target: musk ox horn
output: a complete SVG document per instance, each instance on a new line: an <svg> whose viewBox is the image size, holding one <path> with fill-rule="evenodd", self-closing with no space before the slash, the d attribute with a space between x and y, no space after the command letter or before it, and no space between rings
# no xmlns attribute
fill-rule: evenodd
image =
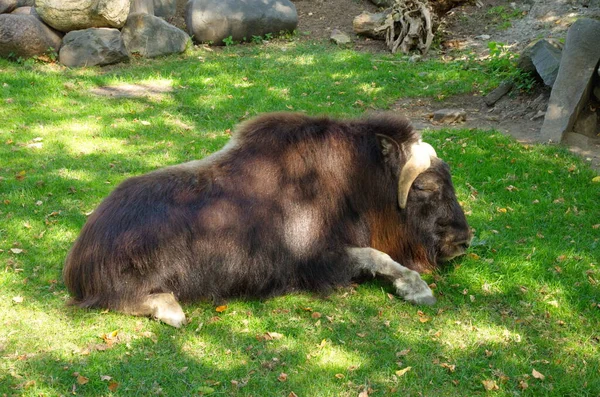
<svg viewBox="0 0 600 397"><path fill-rule="evenodd" d="M405 209L407 202L408 193L412 184L418 175L430 167L431 163L431 157L437 157L437 154L432 146L420 140L411 146L410 153L410 157L401 171L398 186L398 200L400 208Z"/></svg>

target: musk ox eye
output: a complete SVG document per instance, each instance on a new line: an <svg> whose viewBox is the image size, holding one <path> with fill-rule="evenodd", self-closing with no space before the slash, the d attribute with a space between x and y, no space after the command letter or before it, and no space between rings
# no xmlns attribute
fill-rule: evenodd
<svg viewBox="0 0 600 397"><path fill-rule="evenodd" d="M436 184L430 183L414 183L413 186L414 190L416 190L422 192L435 192L438 190L438 186Z"/></svg>

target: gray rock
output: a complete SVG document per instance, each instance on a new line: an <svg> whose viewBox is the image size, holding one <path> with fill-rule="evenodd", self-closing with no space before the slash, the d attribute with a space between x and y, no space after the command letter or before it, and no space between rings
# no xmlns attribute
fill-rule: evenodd
<svg viewBox="0 0 600 397"><path fill-rule="evenodd" d="M152 0L131 0L130 14L139 13L143 13L151 15L155 15L154 6L154 1Z"/></svg>
<svg viewBox="0 0 600 397"><path fill-rule="evenodd" d="M383 25L388 14L387 12L374 13L364 12L357 16L353 20L353 29L356 34L373 38L378 39L383 39L385 35L383 31L375 32L375 30Z"/></svg>
<svg viewBox="0 0 600 397"><path fill-rule="evenodd" d="M492 106L505 95L511 91L515 84L511 81L503 81L499 86L487 95L484 99L485 104L488 106Z"/></svg>
<svg viewBox="0 0 600 397"><path fill-rule="evenodd" d="M20 7L34 6L34 0L0 0L0 14L7 13L11 13L16 9Z"/></svg>
<svg viewBox="0 0 600 397"><path fill-rule="evenodd" d="M458 123L466 121L466 112L462 109L441 109L434 112L432 116L432 122L435 124L449 124Z"/></svg>
<svg viewBox="0 0 600 397"><path fill-rule="evenodd" d="M549 38L547 39L542 39L534 41L529 44L522 50L517 63L517 66L522 70L529 73L537 73L537 70L532 58L533 53L542 48L554 47L557 51L562 52L563 47L562 43L554 39Z"/></svg>
<svg viewBox="0 0 600 397"><path fill-rule="evenodd" d="M36 0L36 10L42 19L49 25L60 31L66 32L94 27L110 27L119 28L123 26L129 13L130 4L130 0L71 0L67 1L61 0Z"/></svg>
<svg viewBox="0 0 600 397"><path fill-rule="evenodd" d="M222 40L229 37L238 42L245 38L250 39L254 36L263 36L268 33L277 34L282 31L292 31L296 28L298 21L297 11L293 3L288 0L189 0L186 6L185 17L188 33L198 42L211 42L215 44L224 44Z"/></svg>
<svg viewBox="0 0 600 397"><path fill-rule="evenodd" d="M0 57L7 57L11 56L27 58L39 55L46 54L50 49L55 51L59 48L63 35L46 26L40 19L33 15L9 14L0 14Z"/></svg>
<svg viewBox="0 0 600 397"><path fill-rule="evenodd" d="M0 0L0 14L6 13L10 13L15 9L17 8L17 0Z"/></svg>
<svg viewBox="0 0 600 397"><path fill-rule="evenodd" d="M64 36L62 45L59 54L59 62L70 67L78 67L101 66L120 62L128 59L128 54L119 30L110 28L90 28L85 30L71 31Z"/></svg>
<svg viewBox="0 0 600 397"><path fill-rule="evenodd" d="M154 57L176 53L180 53L184 51L190 38L184 31L168 23L161 18L146 14L131 14L121 32L127 50L131 53L137 53L145 57Z"/></svg>
<svg viewBox="0 0 600 397"><path fill-rule="evenodd" d="M600 21L583 18L578 20L569 28L558 74L552 90L546 115L541 131L541 136L545 141L561 142L565 133L571 130L577 117L589 98L592 87L592 77L596 71L597 64L600 59L600 47L597 42L600 35Z"/></svg>
<svg viewBox="0 0 600 397"><path fill-rule="evenodd" d="M596 132L598 125L598 117L595 111L590 110L589 106L585 106L576 118L572 131L590 137L594 138L596 136Z"/></svg>
<svg viewBox="0 0 600 397"><path fill-rule="evenodd" d="M351 37L344 32L343 32L338 29L333 29L333 30L330 37L331 40L338 45L346 45L352 43Z"/></svg>
<svg viewBox="0 0 600 397"><path fill-rule="evenodd" d="M546 40L541 40L532 48L531 59L538 74L547 86L552 87L557 77L561 58L562 50L554 46Z"/></svg>
<svg viewBox="0 0 600 397"><path fill-rule="evenodd" d="M176 13L177 9L177 0L153 0L154 15L160 17L167 19L174 17Z"/></svg>
<svg viewBox="0 0 600 397"><path fill-rule="evenodd" d="M387 8L392 6L395 2L394 0L370 0L373 4L379 7Z"/></svg>
<svg viewBox="0 0 600 397"><path fill-rule="evenodd" d="M574 146L583 149L590 147L590 137L577 133L573 132L569 132L564 135L563 143L570 146Z"/></svg>
<svg viewBox="0 0 600 397"><path fill-rule="evenodd" d="M15 10L11 12L11 14L20 15L32 15L39 19L41 22L41 19L35 10L36 9L32 6L25 6L17 8Z"/></svg>

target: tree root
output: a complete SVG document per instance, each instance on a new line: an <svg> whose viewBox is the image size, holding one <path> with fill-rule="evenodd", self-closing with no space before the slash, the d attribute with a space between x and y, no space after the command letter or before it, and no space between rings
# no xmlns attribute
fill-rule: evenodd
<svg viewBox="0 0 600 397"><path fill-rule="evenodd" d="M383 24L373 30L377 34L382 34L385 36L386 44L392 53L396 53L398 49L407 54L413 50L419 50L423 56L428 52L433 40L433 28L431 12L427 3L419 0L396 0L385 20Z"/></svg>

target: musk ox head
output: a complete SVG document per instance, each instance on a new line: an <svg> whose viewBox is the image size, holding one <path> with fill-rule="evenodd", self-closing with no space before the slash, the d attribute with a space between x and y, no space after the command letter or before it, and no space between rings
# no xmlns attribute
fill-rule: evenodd
<svg viewBox="0 0 600 397"><path fill-rule="evenodd" d="M422 249L421 255L427 255L411 267L418 271L426 271L430 270L441 262L445 262L465 253L472 238L472 233L462 209L457 200L451 178L449 166L438 157L432 146L420 140L403 150L396 151L408 159L400 169L398 177L398 206L403 214L407 230Z"/></svg>
<svg viewBox="0 0 600 397"><path fill-rule="evenodd" d="M426 246L431 247L428 253L434 263L448 261L457 256L464 254L470 243L472 234L463 211L457 200L451 179L449 166L437 157L435 150L426 143L419 141L411 147L411 154L399 177L399 206L407 211L407 221L412 224L413 228L421 234L421 238L429 240Z"/></svg>

